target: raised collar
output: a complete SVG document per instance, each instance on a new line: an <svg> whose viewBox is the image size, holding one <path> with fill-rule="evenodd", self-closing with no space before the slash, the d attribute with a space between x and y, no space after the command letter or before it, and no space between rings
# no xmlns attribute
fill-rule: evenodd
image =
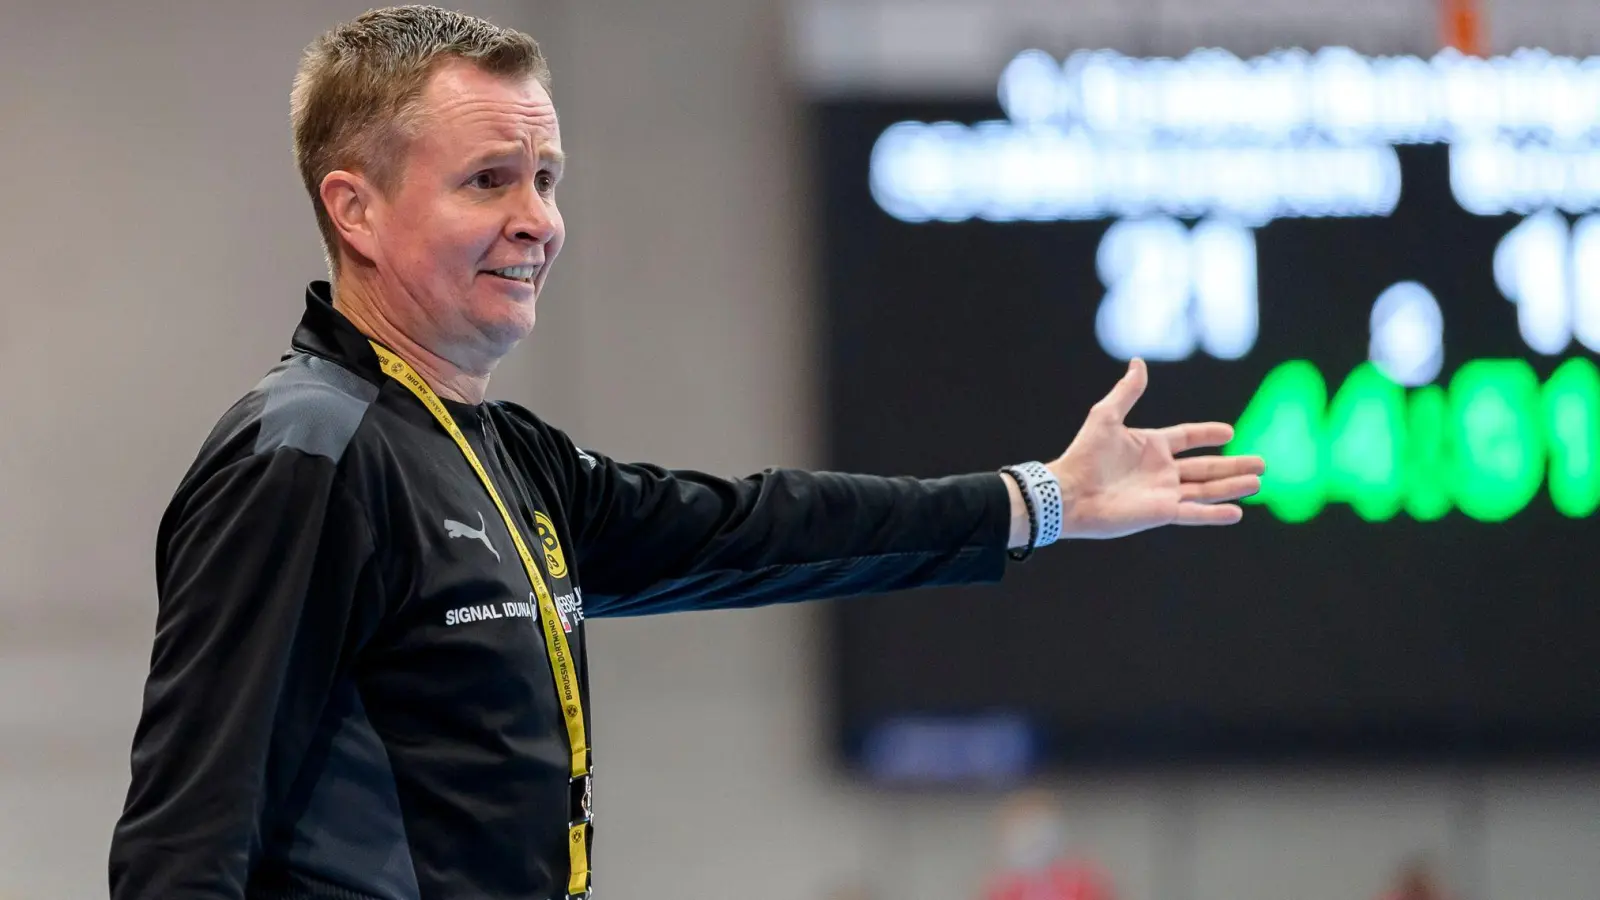
<svg viewBox="0 0 1600 900"><path fill-rule="evenodd" d="M301 321L294 333L291 344L293 349L327 359L381 387L387 380L368 336L334 307L331 284L326 281L310 281L306 291L306 308ZM481 415L487 404L472 404L441 397L445 405L460 422L467 421L467 417Z"/></svg>
<svg viewBox="0 0 1600 900"><path fill-rule="evenodd" d="M292 347L296 350L325 358L361 375L370 381L381 384L384 377L368 337L333 306L331 283L325 281L312 281L306 289L306 309L292 339Z"/></svg>

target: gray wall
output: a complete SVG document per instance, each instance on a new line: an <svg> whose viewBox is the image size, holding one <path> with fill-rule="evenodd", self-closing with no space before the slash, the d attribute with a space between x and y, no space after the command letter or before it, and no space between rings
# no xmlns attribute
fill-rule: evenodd
<svg viewBox="0 0 1600 900"><path fill-rule="evenodd" d="M103 894L105 846L127 782L127 756L153 620L152 551L156 518L207 428L286 346L305 281L321 273L314 226L288 154L286 94L298 51L320 30L368 4L303 0L253 4L174 0L141 8L84 0L0 6L0 166L5 185L0 258L8 289L0 315L0 703L0 898L78 898ZM543 304L538 334L497 377L495 394L529 402L582 441L617 455L729 473L814 461L805 179L784 71L784 10L769 0L502 2L466 6L538 35L552 56L571 173L561 192L571 238ZM601 884L609 897L814 899L857 879L888 900L971 897L988 846L989 797L874 794L836 780L825 765L815 609L781 609L594 624ZM1481 896L1574 900L1600 895L1600 779L1593 774L1377 773L1081 781L1060 785L1078 843L1111 865L1126 898L1332 900L1372 894L1398 854L1431 847L1446 851L1459 877L1488 884ZM1117 22L1110 0L1081 4L1087 21ZM1126 7L1135 16L1194 7L1147 2ZM1252 15L1251 4L1216 2L1215 17ZM1313 4L1328 21L1341 3Z"/></svg>

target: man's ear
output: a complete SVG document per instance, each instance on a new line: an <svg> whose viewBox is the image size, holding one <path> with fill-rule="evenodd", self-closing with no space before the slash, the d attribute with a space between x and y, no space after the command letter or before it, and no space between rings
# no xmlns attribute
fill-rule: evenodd
<svg viewBox="0 0 1600 900"><path fill-rule="evenodd" d="M320 185L320 197L335 230L352 251L368 260L376 260L381 254L375 221L376 203L380 198L375 186L361 174L344 170L335 170L325 175Z"/></svg>

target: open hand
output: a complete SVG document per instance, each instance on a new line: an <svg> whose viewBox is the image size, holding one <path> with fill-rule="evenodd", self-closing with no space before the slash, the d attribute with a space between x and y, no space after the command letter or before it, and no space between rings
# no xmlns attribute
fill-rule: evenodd
<svg viewBox="0 0 1600 900"><path fill-rule="evenodd" d="M1114 538L1165 525L1228 525L1242 519L1242 508L1234 501L1258 492L1265 463L1261 457L1205 455L1178 459L1175 455L1194 448L1220 446L1233 438L1233 426L1218 422L1180 424L1156 429L1128 428L1123 422L1148 385L1147 367L1141 359L1133 359L1124 377L1092 408L1084 424L1062 456L1047 465L1060 481L1066 506L1062 538Z"/></svg>

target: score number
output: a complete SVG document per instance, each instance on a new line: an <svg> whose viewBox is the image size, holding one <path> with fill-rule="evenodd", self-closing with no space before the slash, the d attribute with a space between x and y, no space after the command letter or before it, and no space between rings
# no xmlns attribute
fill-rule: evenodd
<svg viewBox="0 0 1600 900"><path fill-rule="evenodd" d="M1503 295L1518 305L1518 328L1525 342L1535 351L1549 356L1563 352L1574 337L1591 350L1600 351L1600 215L1585 215L1569 230L1565 217L1552 209L1531 215L1508 233L1497 246L1493 261L1495 280Z"/></svg>
<svg viewBox="0 0 1600 900"><path fill-rule="evenodd" d="M1251 230L1230 222L1203 220L1191 231L1175 218L1159 217L1115 221L1101 240L1096 259L1097 271L1106 290L1096 315L1096 335L1103 349L1114 358L1126 360L1135 356L1164 361L1186 359L1198 349L1220 359L1239 359L1253 348L1258 332L1258 293L1255 240ZM1528 347L1544 355L1560 354L1573 339L1600 353L1600 214L1585 216L1569 229L1565 217L1552 209L1528 217L1500 240L1493 257L1494 277L1502 295L1518 305L1518 328Z"/></svg>
<svg viewBox="0 0 1600 900"><path fill-rule="evenodd" d="M1269 373L1240 417L1226 453L1262 455L1269 463L1260 493L1244 502L1264 504L1280 521L1303 522L1315 517L1329 502L1347 502L1361 519L1384 522L1402 511L1420 522L1440 519L1453 508L1478 521L1503 521L1525 507L1537 494L1547 473L1551 504L1567 518L1588 517L1600 506L1600 370L1586 357L1564 361L1542 386L1529 362L1517 359L1473 360L1460 367L1447 388L1434 384L1407 391L1368 362L1353 370L1329 402L1323 375L1310 361L1283 362Z"/></svg>
<svg viewBox="0 0 1600 900"><path fill-rule="evenodd" d="M1096 267L1107 290L1096 314L1096 335L1103 349L1114 358L1127 360L1137 356L1162 362L1187 358L1198 348L1220 359L1237 359L1249 352L1256 340L1258 328L1258 294L1256 248L1253 232L1239 225L1219 220L1201 220L1191 232L1177 218L1160 216L1116 221L1105 233L1097 250Z"/></svg>

